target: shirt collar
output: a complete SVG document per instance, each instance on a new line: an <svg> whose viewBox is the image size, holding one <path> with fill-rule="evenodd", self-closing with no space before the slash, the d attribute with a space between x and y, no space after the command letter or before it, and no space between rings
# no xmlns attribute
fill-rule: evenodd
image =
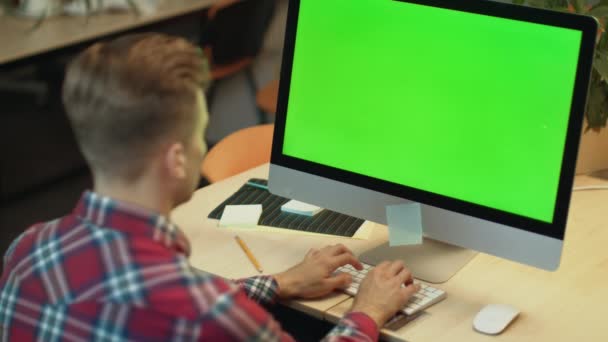
<svg viewBox="0 0 608 342"><path fill-rule="evenodd" d="M85 191L81 197L73 212L78 217L93 224L102 228L111 229L130 235L147 237L189 257L191 251L189 241L182 231L166 217L155 212L129 203L118 201L106 196L103 196L91 191Z"/></svg>

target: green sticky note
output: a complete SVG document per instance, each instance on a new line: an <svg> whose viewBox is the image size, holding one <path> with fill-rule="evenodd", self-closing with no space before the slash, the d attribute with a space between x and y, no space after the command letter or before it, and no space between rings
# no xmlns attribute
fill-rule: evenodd
<svg viewBox="0 0 608 342"><path fill-rule="evenodd" d="M387 219L389 232L389 246L412 245L421 244L423 239L423 232L421 214L421 207L419 203L411 203L407 204L386 206Z"/></svg>

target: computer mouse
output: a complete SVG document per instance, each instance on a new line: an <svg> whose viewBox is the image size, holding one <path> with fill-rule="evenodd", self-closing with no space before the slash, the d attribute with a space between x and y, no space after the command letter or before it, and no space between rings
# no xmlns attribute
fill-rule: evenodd
<svg viewBox="0 0 608 342"><path fill-rule="evenodd" d="M474 329L479 332L492 335L500 334L520 313L518 309L512 306L504 304L489 304L480 310L474 319L473 324Z"/></svg>

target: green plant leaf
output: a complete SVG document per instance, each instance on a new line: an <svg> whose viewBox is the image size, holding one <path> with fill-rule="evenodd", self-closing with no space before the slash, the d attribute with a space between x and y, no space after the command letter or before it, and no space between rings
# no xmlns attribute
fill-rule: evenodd
<svg viewBox="0 0 608 342"><path fill-rule="evenodd" d="M576 13L583 14L587 13L587 5L586 0L570 0L569 2L571 3L574 8L576 12Z"/></svg>
<svg viewBox="0 0 608 342"><path fill-rule="evenodd" d="M543 8L552 8L548 6L547 5L547 0L528 0L527 4L532 7Z"/></svg>
<svg viewBox="0 0 608 342"><path fill-rule="evenodd" d="M596 51L596 52L593 63L593 67L595 71L600 75L603 80L608 80L608 55L602 52L598 51Z"/></svg>
<svg viewBox="0 0 608 342"><path fill-rule="evenodd" d="M519 5L523 5L525 2L525 0L513 0L513 4Z"/></svg>
<svg viewBox="0 0 608 342"><path fill-rule="evenodd" d="M608 5L599 5L594 7L587 13L597 18L603 18L608 17Z"/></svg>
<svg viewBox="0 0 608 342"><path fill-rule="evenodd" d="M592 82L589 89L587 108L585 115L587 119L588 125L585 131L602 127L605 127L608 116L608 93L605 83L597 79L597 76Z"/></svg>
<svg viewBox="0 0 608 342"><path fill-rule="evenodd" d="M566 13L571 13L568 7L556 7L552 8L553 10Z"/></svg>
<svg viewBox="0 0 608 342"><path fill-rule="evenodd" d="M608 49L608 35L607 35L604 33L603 32L599 40L599 41L596 46L596 52L606 54Z"/></svg>
<svg viewBox="0 0 608 342"><path fill-rule="evenodd" d="M545 5L546 8L568 8L569 0L544 0L546 4Z"/></svg>

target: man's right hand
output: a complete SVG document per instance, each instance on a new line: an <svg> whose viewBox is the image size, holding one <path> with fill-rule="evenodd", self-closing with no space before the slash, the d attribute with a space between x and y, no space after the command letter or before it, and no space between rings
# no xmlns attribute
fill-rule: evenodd
<svg viewBox="0 0 608 342"><path fill-rule="evenodd" d="M385 262L381 263L371 270L363 280L360 285L351 310L353 312L362 312L370 316L377 324L379 329L392 317L400 310L402 309L413 294L420 290L420 286L413 283L413 279L411 273L401 261ZM405 287L400 286L404 283Z"/></svg>

